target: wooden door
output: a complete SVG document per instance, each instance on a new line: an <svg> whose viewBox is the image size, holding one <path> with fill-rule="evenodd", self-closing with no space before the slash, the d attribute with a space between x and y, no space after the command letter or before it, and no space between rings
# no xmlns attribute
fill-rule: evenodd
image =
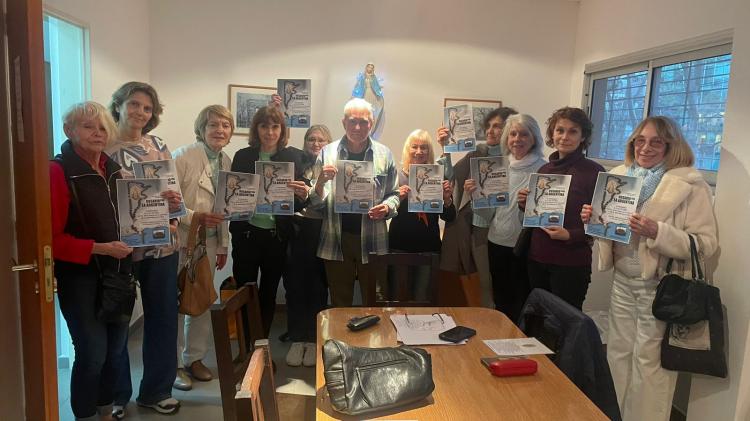
<svg viewBox="0 0 750 421"><path fill-rule="evenodd" d="M48 163L49 151L43 53L43 9L41 0L6 0L7 11L4 28L7 35L7 65L10 87L3 90L9 96L10 110L2 117L10 119L12 158L14 172L15 230L18 265L36 265L36 269L18 271L23 362L25 414L27 420L58 420L58 411L54 308Z"/></svg>

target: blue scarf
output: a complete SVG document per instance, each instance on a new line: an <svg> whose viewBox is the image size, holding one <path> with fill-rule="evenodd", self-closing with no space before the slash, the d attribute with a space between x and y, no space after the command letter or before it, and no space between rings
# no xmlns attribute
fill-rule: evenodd
<svg viewBox="0 0 750 421"><path fill-rule="evenodd" d="M651 168L645 168L641 167L635 162L628 168L627 175L643 178L643 181L638 202L638 209L641 209L643 203L649 199L654 193L667 169L663 161Z"/></svg>

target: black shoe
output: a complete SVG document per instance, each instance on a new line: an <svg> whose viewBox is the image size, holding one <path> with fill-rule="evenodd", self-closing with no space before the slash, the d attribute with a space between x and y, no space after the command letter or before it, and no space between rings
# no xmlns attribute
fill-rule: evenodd
<svg viewBox="0 0 750 421"><path fill-rule="evenodd" d="M285 332L279 336L278 339L279 341L284 342L289 342L290 340L290 336L288 332Z"/></svg>

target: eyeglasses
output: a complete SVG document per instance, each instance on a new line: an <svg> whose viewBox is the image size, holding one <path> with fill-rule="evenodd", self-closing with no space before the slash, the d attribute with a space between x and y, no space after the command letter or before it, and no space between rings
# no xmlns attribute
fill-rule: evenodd
<svg viewBox="0 0 750 421"><path fill-rule="evenodd" d="M363 126L369 126L371 122L367 119L366 119L349 118L345 120L348 125L353 126L358 126L356 125Z"/></svg>
<svg viewBox="0 0 750 421"><path fill-rule="evenodd" d="M329 143L324 139L320 139L312 137L309 138L304 141L311 143L325 144Z"/></svg>
<svg viewBox="0 0 750 421"><path fill-rule="evenodd" d="M432 316L436 319L432 320L420 320L410 321L408 314L404 314L405 321L407 326L411 329L425 331L431 331L442 330L444 327L444 321L442 317L439 313L433 313Z"/></svg>
<svg viewBox="0 0 750 421"><path fill-rule="evenodd" d="M660 138L656 138L648 139L641 137L634 139L633 143L635 147L641 148L647 145L654 149L659 150L665 148L667 144L664 140Z"/></svg>

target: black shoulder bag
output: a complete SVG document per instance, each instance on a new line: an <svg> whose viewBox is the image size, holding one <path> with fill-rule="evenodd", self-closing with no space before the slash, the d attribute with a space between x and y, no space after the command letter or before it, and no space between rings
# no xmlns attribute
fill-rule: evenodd
<svg viewBox="0 0 750 421"><path fill-rule="evenodd" d="M134 305L137 296L136 283L132 273L123 273L119 271L120 262L118 259L118 270L102 267L97 256L92 255L99 273L99 284L97 294L97 306L96 313L99 320L109 323L128 323L131 318ZM69 187L84 230L88 236L93 237L86 222L74 183L68 179Z"/></svg>
<svg viewBox="0 0 750 421"><path fill-rule="evenodd" d="M670 257L666 269L668 273L660 280L652 307L652 312L657 319L668 322L661 348L661 364L663 368L675 371L681 371L724 378L727 376L727 365L724 344L724 318L719 288L707 283L704 278L694 238L690 235L692 279L685 279L675 274L670 274L673 261Z"/></svg>

